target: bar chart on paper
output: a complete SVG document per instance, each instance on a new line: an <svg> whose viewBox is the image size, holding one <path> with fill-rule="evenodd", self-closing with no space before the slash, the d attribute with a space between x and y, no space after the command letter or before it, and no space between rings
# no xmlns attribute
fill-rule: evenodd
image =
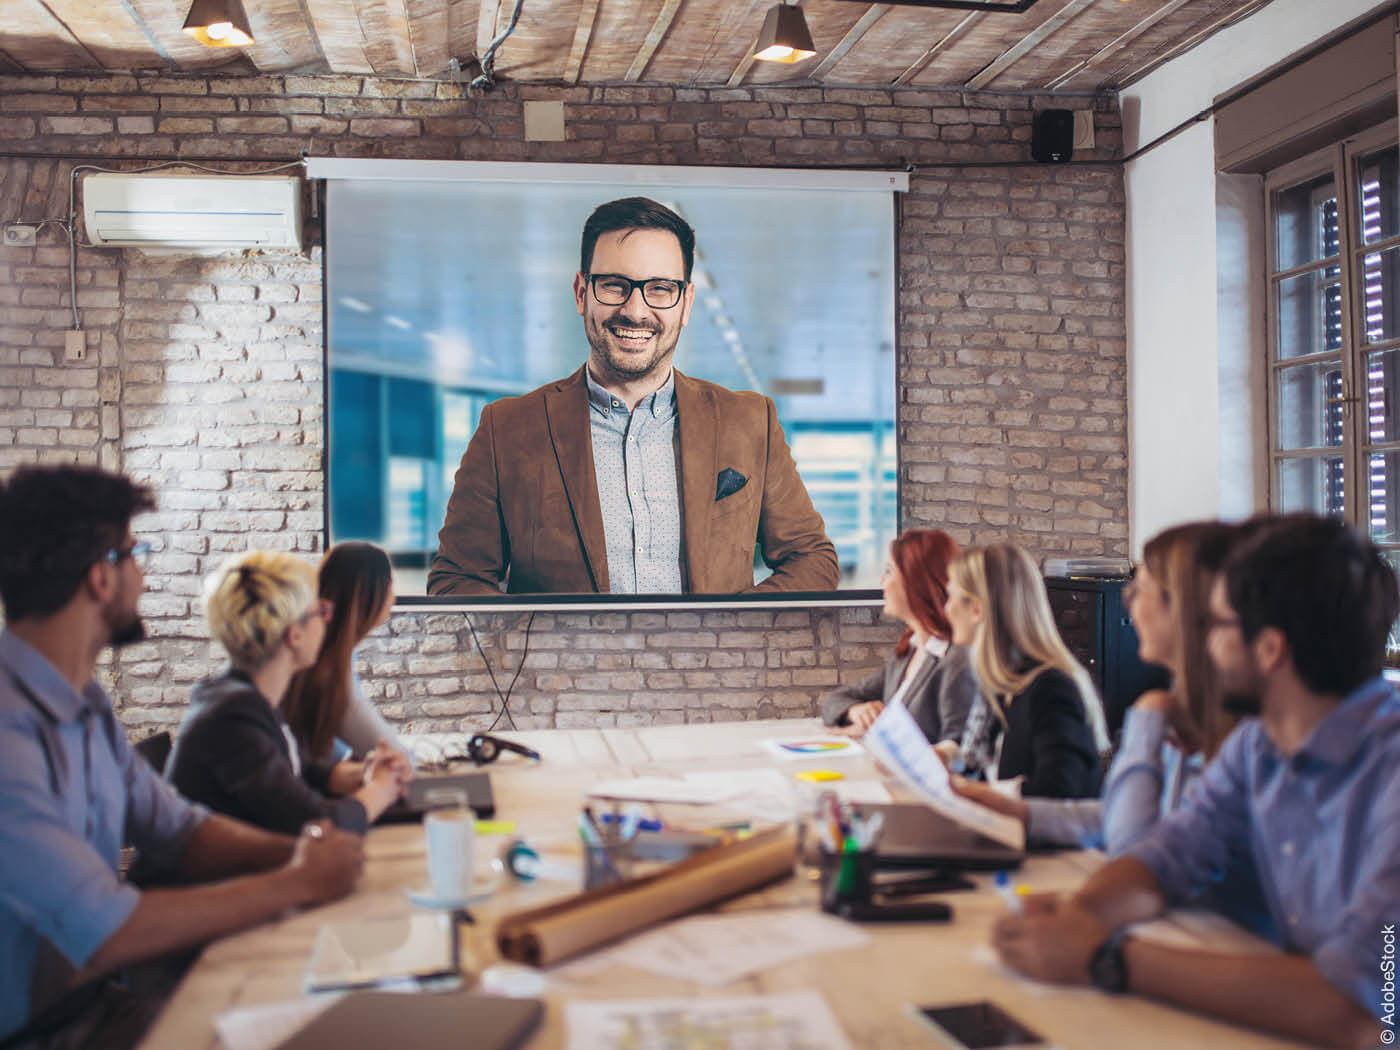
<svg viewBox="0 0 1400 1050"><path fill-rule="evenodd" d="M677 1050L702 1046L707 1050L851 1050L851 1046L821 996L814 991L781 995L657 1000L570 1002L566 1007L568 1050Z"/></svg>

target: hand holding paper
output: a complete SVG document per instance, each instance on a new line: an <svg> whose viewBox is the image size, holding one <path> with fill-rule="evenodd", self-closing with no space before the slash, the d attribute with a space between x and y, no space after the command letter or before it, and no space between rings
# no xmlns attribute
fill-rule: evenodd
<svg viewBox="0 0 1400 1050"><path fill-rule="evenodd" d="M952 789L948 772L943 762L935 753L913 717L904 706L892 704L887 706L863 738L863 744L873 757L893 773L926 803L941 814L1014 849L1024 849L1026 828L1021 822L956 794Z"/></svg>

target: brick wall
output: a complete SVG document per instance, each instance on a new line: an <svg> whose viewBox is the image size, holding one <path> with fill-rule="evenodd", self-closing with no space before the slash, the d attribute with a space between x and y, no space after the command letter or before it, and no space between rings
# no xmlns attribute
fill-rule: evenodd
<svg viewBox="0 0 1400 1050"><path fill-rule="evenodd" d="M277 160L314 155L638 163L916 165L900 219L900 452L906 524L946 527L965 544L1009 537L1037 553L1126 553L1126 454L1122 179L1117 165L1026 166L1031 113L1050 99L983 93L792 88L505 87L471 100L454 85L357 77L38 76L0 76L0 219L65 218L71 167L87 158ZM79 249L76 280L90 356L80 365L63 362L63 330L70 325L66 236L50 224L34 249L0 248L0 471L37 459L94 462L149 480L159 489L161 512L137 523L156 548L143 607L152 639L114 659L105 670L127 724L139 730L178 721L191 683L219 665L197 607L200 578L228 552L259 546L317 552L322 518L320 257L271 253L209 257ZM878 663L898 632L868 609L537 615L511 708L521 726L627 725L807 714L822 692ZM387 715L417 730L478 727L498 708L487 671L461 615L402 613L363 647L363 678ZM502 689L517 669L528 616L494 614L473 621ZM522 100L564 99L568 141L524 143ZM1073 99L1071 106L1095 105L1099 161L1118 154L1118 114L1111 100Z"/></svg>

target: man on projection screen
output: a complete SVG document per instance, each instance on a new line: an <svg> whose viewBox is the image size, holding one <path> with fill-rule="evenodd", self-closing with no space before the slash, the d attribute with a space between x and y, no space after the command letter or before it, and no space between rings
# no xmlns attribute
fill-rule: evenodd
<svg viewBox="0 0 1400 1050"><path fill-rule="evenodd" d="M591 349L587 363L571 376L525 394L488 403L457 472L427 584L432 595L516 593L717 593L832 590L840 578L834 547L797 471L771 399L753 392L736 392L681 374L671 366L676 344L693 306L694 231L678 214L653 201L636 196L600 205L585 223L574 295ZM773 574L754 585L755 543Z"/></svg>

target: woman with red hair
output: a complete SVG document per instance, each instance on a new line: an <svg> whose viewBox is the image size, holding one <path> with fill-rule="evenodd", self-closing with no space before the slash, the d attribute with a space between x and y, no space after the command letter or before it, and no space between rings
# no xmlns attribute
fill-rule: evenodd
<svg viewBox="0 0 1400 1050"><path fill-rule="evenodd" d="M955 540L942 530L916 529L904 532L890 544L890 557L882 579L885 615L903 622L908 629L885 664L858 685L840 687L823 697L821 708L824 723L850 736L862 736L888 703L903 703L932 742L960 740L969 711L978 692L967 649L950 646L951 627L943 610L947 600L948 566L959 551Z"/></svg>

